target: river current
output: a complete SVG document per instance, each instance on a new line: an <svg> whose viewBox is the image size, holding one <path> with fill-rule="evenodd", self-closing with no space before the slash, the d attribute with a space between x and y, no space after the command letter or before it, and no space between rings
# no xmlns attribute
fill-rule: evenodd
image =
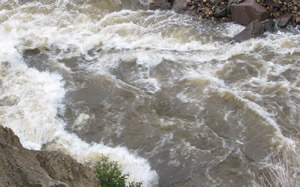
<svg viewBox="0 0 300 187"><path fill-rule="evenodd" d="M26 148L33 149L60 150L70 155L80 162L91 165L102 155L108 155L110 159L118 162L125 173L130 172L129 180L142 181L144 187L159 186L189 187L196 186L255 186L285 184L291 181L297 183L299 168L300 92L300 32L292 28L274 33L265 33L262 37L239 43L231 42L234 35L241 31L244 27L231 23L216 23L207 22L168 11L149 11L145 0L0 0L0 124L12 128Z"/></svg>

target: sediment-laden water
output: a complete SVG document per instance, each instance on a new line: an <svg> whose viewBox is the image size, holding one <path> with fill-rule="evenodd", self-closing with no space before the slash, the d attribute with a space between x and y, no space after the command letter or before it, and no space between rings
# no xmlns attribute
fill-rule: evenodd
<svg viewBox="0 0 300 187"><path fill-rule="evenodd" d="M172 12L156 11L147 11L146 0L55 0L34 1L2 0L0 6L0 124L12 128L26 148L35 149L61 150L83 163L91 164L104 154L119 162L124 171L131 174L130 180L142 181L145 186L260 186L263 180L267 183L276 183L270 175L270 171L288 175L290 180L297 180L298 163L300 116L300 33L289 27L290 32L279 30L276 34L265 33L262 38L253 39L240 43L231 43L232 36L242 30L242 26L230 23L216 24L201 21Z"/></svg>

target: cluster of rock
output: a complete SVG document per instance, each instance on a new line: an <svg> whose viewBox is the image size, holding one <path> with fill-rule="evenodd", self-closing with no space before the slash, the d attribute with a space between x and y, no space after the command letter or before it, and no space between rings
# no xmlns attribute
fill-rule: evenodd
<svg viewBox="0 0 300 187"><path fill-rule="evenodd" d="M248 36L242 38L241 35L234 38L237 41L242 41L259 35L266 31L273 32L276 23L280 27L284 27L290 23L296 28L297 24L300 31L300 0L149 0L149 8L153 10L157 9L168 10L172 10L176 12L198 17L204 19L209 19L215 21L233 21L244 26L248 26L246 31L241 34L246 35Z"/></svg>
<svg viewBox="0 0 300 187"><path fill-rule="evenodd" d="M76 162L73 158L60 152L34 151L23 148L18 138L11 129L5 128L0 125L0 187L22 187L26 186L37 187L94 187L99 187L100 183L91 168L88 167Z"/></svg>

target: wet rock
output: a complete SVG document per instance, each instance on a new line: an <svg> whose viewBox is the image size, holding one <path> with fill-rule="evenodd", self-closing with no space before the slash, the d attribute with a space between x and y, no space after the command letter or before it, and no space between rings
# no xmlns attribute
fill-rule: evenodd
<svg viewBox="0 0 300 187"><path fill-rule="evenodd" d="M249 24L244 30L235 36L234 35L234 40L237 42L241 42L247 40L251 38L254 38L259 36L263 34L264 32L264 26L260 21L256 20L255 20Z"/></svg>
<svg viewBox="0 0 300 187"><path fill-rule="evenodd" d="M278 26L281 27L285 27L291 20L293 16L292 14L287 13L280 16L280 17L276 19L277 23Z"/></svg>
<svg viewBox="0 0 300 187"><path fill-rule="evenodd" d="M18 138L11 129L0 126L0 187L7 187L34 186L45 187L52 187L56 186L65 187L73 186L71 187L95 186L99 186L99 182L93 173L91 169L80 164L70 157L65 155L62 153L54 152L34 151L23 148ZM73 170L74 166L79 167L79 171ZM88 178L83 178L87 172L90 177ZM58 161L62 160L63 157L65 161ZM71 170L70 173L66 171Z"/></svg>
<svg viewBox="0 0 300 187"><path fill-rule="evenodd" d="M172 9L173 10L178 13L184 13L187 8L187 1L185 0L176 0L173 2Z"/></svg>
<svg viewBox="0 0 300 187"><path fill-rule="evenodd" d="M166 0L150 0L149 3L149 9L152 10L158 10L156 9L165 10L170 10L171 8L171 3Z"/></svg>
<svg viewBox="0 0 300 187"><path fill-rule="evenodd" d="M270 19L267 20L261 23L264 25L264 29L267 33L268 32L272 33L276 31L276 25L274 20Z"/></svg>
<svg viewBox="0 0 300 187"><path fill-rule="evenodd" d="M262 21L268 18L268 14L267 9L257 3L256 0L246 0L239 4L233 3L230 8L231 9L232 19L233 21L242 25L246 25L250 24L253 20L257 20Z"/></svg>
<svg viewBox="0 0 300 187"><path fill-rule="evenodd" d="M217 5L215 12L214 13L214 17L215 17L219 18L224 17L227 15L227 10L226 5L219 5L218 7Z"/></svg>

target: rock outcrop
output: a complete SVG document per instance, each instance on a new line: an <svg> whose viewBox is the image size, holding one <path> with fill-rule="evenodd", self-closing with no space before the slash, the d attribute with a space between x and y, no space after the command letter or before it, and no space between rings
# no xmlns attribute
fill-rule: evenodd
<svg viewBox="0 0 300 187"><path fill-rule="evenodd" d="M100 183L91 168L78 163L72 158L60 152L34 151L23 148L18 138L11 129L0 126L0 186L3 187L88 187L93 187L100 186Z"/></svg>

